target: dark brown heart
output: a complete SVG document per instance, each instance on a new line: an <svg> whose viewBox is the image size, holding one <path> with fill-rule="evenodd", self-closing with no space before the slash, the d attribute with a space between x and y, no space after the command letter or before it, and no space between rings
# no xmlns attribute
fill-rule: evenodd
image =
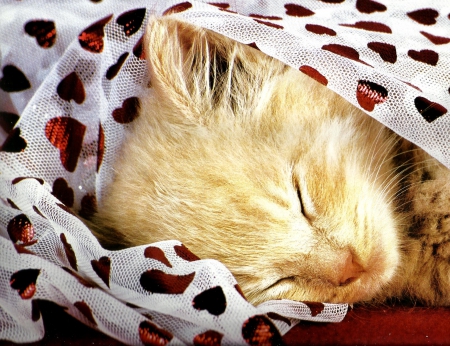
<svg viewBox="0 0 450 346"><path fill-rule="evenodd" d="M95 326L97 325L97 322L96 322L91 309L86 302L82 301L78 301L74 303L74 306L85 316L87 320Z"/></svg>
<svg viewBox="0 0 450 346"><path fill-rule="evenodd" d="M97 287L97 286L90 282L85 279L77 273L73 271L66 267L62 267L63 270L71 275L76 278L79 283L88 288L92 288Z"/></svg>
<svg viewBox="0 0 450 346"><path fill-rule="evenodd" d="M148 321L142 321L139 326L139 333L140 339L145 346L152 346L159 345L163 346L167 344L172 340L173 336L172 334L165 330L160 328L154 324Z"/></svg>
<svg viewBox="0 0 450 346"><path fill-rule="evenodd" d="M195 297L192 303L194 308L198 310L206 310L213 315L218 316L225 312L227 304L225 295L221 287L217 286L206 290L199 294Z"/></svg>
<svg viewBox="0 0 450 346"><path fill-rule="evenodd" d="M414 101L415 105L415 106L418 111L428 123L432 122L443 115L447 113L447 109L441 105L437 103L431 101L423 97L416 97Z"/></svg>
<svg viewBox="0 0 450 346"><path fill-rule="evenodd" d="M196 346L220 346L223 336L224 335L220 333L213 330L209 330L201 334L196 335L193 340L193 345Z"/></svg>
<svg viewBox="0 0 450 346"><path fill-rule="evenodd" d="M323 35L336 36L336 32L333 30L324 26L315 24L306 24L305 27L306 30L313 33L320 35Z"/></svg>
<svg viewBox="0 0 450 346"><path fill-rule="evenodd" d="M143 48L143 41L144 37L142 36L138 41L133 48L133 55L134 55L141 60L145 60L145 51Z"/></svg>
<svg viewBox="0 0 450 346"><path fill-rule="evenodd" d="M387 33L392 33L392 31L389 26L386 25L382 23L370 21L359 21L353 24L340 24L340 27L341 26L360 29L368 31L378 32Z"/></svg>
<svg viewBox="0 0 450 346"><path fill-rule="evenodd" d="M157 247L151 246L148 247L144 249L144 257L154 259L162 263L171 268L173 267L165 255L164 251Z"/></svg>
<svg viewBox="0 0 450 346"><path fill-rule="evenodd" d="M245 341L250 345L283 345L282 339L280 334L278 330L270 320L266 316L260 315L255 315L244 322L242 329L242 335Z"/></svg>
<svg viewBox="0 0 450 346"><path fill-rule="evenodd" d="M372 82L363 80L359 80L358 83L356 93L357 100L359 104L364 110L369 111L373 111L375 106L376 105L385 102L388 96L388 91L382 86Z"/></svg>
<svg viewBox="0 0 450 346"><path fill-rule="evenodd" d="M13 274L10 279L10 285L13 289L17 290L19 294L22 299L31 299L34 295L36 291L36 284L37 278L40 273L40 269L23 269Z"/></svg>
<svg viewBox="0 0 450 346"><path fill-rule="evenodd" d="M436 19L439 15L439 12L435 10L430 8L425 8L427 9L421 9L407 13L408 17L421 24L428 25L433 25L436 23Z"/></svg>
<svg viewBox="0 0 450 346"><path fill-rule="evenodd" d="M180 245L176 245L174 246L174 250L179 257L189 262L200 260L201 259L194 254L183 244Z"/></svg>
<svg viewBox="0 0 450 346"><path fill-rule="evenodd" d="M100 258L98 259L100 260L93 260L91 261L91 265L93 269L96 273L109 288L110 273L111 267L111 261L109 257L104 256Z"/></svg>
<svg viewBox="0 0 450 346"><path fill-rule="evenodd" d="M281 321L285 323L289 326L291 326L291 321L289 319L278 314L273 312L269 312L268 314L267 312L267 316L273 320Z"/></svg>
<svg viewBox="0 0 450 346"><path fill-rule="evenodd" d="M369 42L367 45L369 49L373 50L374 51L379 54L383 61L391 63L396 63L397 59L396 47L390 44L389 44L382 42Z"/></svg>
<svg viewBox="0 0 450 346"><path fill-rule="evenodd" d="M450 38L446 37L432 35L432 34L422 31L420 31L420 33L436 45L446 44L450 42Z"/></svg>
<svg viewBox="0 0 450 346"><path fill-rule="evenodd" d="M72 268L77 271L77 261L75 253L70 243L69 244L64 233L61 233L60 235L60 239L63 245L66 256Z"/></svg>
<svg viewBox="0 0 450 346"><path fill-rule="evenodd" d="M108 80L112 80L119 72L122 66L129 54L128 51L120 56L115 64L110 66L107 71L106 73L106 77Z"/></svg>
<svg viewBox="0 0 450 346"><path fill-rule="evenodd" d="M79 211L79 215L88 220L97 212L97 201L95 196L91 194L87 194L82 198L81 203L81 208Z"/></svg>
<svg viewBox="0 0 450 346"><path fill-rule="evenodd" d="M14 243L16 243L19 241L26 243L30 242L34 238L35 232L34 228L31 222L25 214L21 214L16 216L8 223L7 230L9 236Z"/></svg>
<svg viewBox="0 0 450 346"><path fill-rule="evenodd" d="M19 116L15 114L6 112L0 112L0 127L8 134L12 131L15 125L19 119Z"/></svg>
<svg viewBox="0 0 450 346"><path fill-rule="evenodd" d="M62 164L67 171L72 172L75 170L81 152L84 135L87 127L75 119L68 117L57 117L49 120L46 125L45 130L45 135L52 145L59 149L60 153L60 159Z"/></svg>
<svg viewBox="0 0 450 346"><path fill-rule="evenodd" d="M310 77L314 79L318 82L326 86L328 83L328 82L327 78L320 73L320 72L313 68L309 66L305 65L302 66L298 69Z"/></svg>
<svg viewBox="0 0 450 346"><path fill-rule="evenodd" d="M53 182L52 194L62 202L68 207L73 207L74 201L74 192L72 188L68 185L67 181L63 178L58 178Z"/></svg>
<svg viewBox="0 0 450 346"><path fill-rule="evenodd" d="M372 0L357 0L356 5L357 10L363 13L367 13L369 14L375 12L383 12L387 10L386 6L382 4Z"/></svg>
<svg viewBox="0 0 450 346"><path fill-rule="evenodd" d="M138 8L140 9L131 10L124 13L119 16L116 21L119 25L123 26L123 29L126 36L131 36L138 31L141 27L146 14L146 8Z"/></svg>
<svg viewBox="0 0 450 346"><path fill-rule="evenodd" d="M113 15L110 15L94 23L90 26L81 32L78 38L80 44L82 48L90 52L95 53L100 53L103 51L104 43L103 39L104 37L104 28L106 24L110 21Z"/></svg>
<svg viewBox="0 0 450 346"><path fill-rule="evenodd" d="M184 2L175 5L167 9L163 12L163 15L168 15L185 11L192 7L192 4L189 2Z"/></svg>
<svg viewBox="0 0 450 346"><path fill-rule="evenodd" d="M261 24L274 28L279 29L283 29L283 26L270 22L264 21L257 19L255 19L253 20L260 24Z"/></svg>
<svg viewBox="0 0 450 346"><path fill-rule="evenodd" d="M3 67L3 76L0 80L0 88L6 92L17 92L25 90L31 87L30 83L22 71L13 65L7 65Z"/></svg>
<svg viewBox="0 0 450 346"><path fill-rule="evenodd" d="M321 313L324 309L325 308L324 304L319 302L315 302L303 301L304 304L307 305L311 312L311 316L314 317Z"/></svg>
<svg viewBox="0 0 450 346"><path fill-rule="evenodd" d="M97 146L97 165L96 170L98 173L103 160L104 152L105 146L104 148L105 138L103 128L100 122L99 127L99 136Z"/></svg>
<svg viewBox="0 0 450 346"><path fill-rule="evenodd" d="M314 12L307 8L296 4L294 4L288 3L290 4L285 4L284 6L286 10L286 14L290 16L298 17L302 17L311 16L315 14Z"/></svg>
<svg viewBox="0 0 450 346"><path fill-rule="evenodd" d="M82 82L78 76L76 72L73 72L68 75L58 84L57 88L57 92L60 98L70 103L70 100L74 100L78 104L82 104L85 99L85 91L84 86Z"/></svg>
<svg viewBox="0 0 450 346"><path fill-rule="evenodd" d="M27 142L24 138L20 136L20 128L16 128L11 131L6 139L0 148L0 151L9 152L14 153L23 152L27 146Z"/></svg>
<svg viewBox="0 0 450 346"><path fill-rule="evenodd" d="M195 276L195 272L185 275L174 275L165 273L160 270L153 269L145 272L141 275L140 282L141 286L146 290L153 293L172 294L182 294L188 288L190 284L193 280Z"/></svg>
<svg viewBox="0 0 450 346"><path fill-rule="evenodd" d="M330 44L322 46L322 49L352 60L359 62L368 66L372 66L363 61L359 59L359 53L353 48L348 46L337 44Z"/></svg>
<svg viewBox="0 0 450 346"><path fill-rule="evenodd" d="M122 124L126 124L131 122L139 116L139 110L140 102L139 98L135 97L131 97L124 100L121 108L118 108L113 111L112 115L115 121Z"/></svg>
<svg viewBox="0 0 450 346"><path fill-rule="evenodd" d="M56 30L54 21L42 20L34 20L26 23L24 28L26 33L31 36L36 38L37 44L43 48L48 48L52 47L55 42L56 38Z"/></svg>
<svg viewBox="0 0 450 346"><path fill-rule="evenodd" d="M425 49L420 51L410 50L408 52L408 56L417 61L425 63L434 66L438 63L439 57L438 53L435 52L431 50L430 50Z"/></svg>

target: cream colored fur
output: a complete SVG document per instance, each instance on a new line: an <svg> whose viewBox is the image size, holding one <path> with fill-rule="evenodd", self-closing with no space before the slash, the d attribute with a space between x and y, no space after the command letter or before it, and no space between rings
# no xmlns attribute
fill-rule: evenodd
<svg viewBox="0 0 450 346"><path fill-rule="evenodd" d="M354 302L408 295L431 304L447 304L450 300L449 288L445 299L435 299L427 282L421 283L424 269L420 249L422 242L408 236L417 203L419 209L426 205L426 188L410 178L426 169L442 176L431 189L441 191L448 186L448 172L441 165L317 82L250 47L240 44L209 31L169 18L151 20L145 42L152 87L143 98L140 116L134 121L115 165L115 178L93 221L93 230L106 244L117 242L127 246L178 238L199 257L219 259L232 271L248 298L254 303L277 298L334 302ZM441 251L450 252L450 244Z"/></svg>

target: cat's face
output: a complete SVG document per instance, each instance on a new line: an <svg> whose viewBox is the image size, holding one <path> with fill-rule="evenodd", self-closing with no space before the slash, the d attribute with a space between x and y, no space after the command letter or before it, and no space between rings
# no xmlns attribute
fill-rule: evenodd
<svg viewBox="0 0 450 346"><path fill-rule="evenodd" d="M314 81L249 47L238 45L217 35L168 19L154 22L147 39L152 87L123 149L124 155L116 164L117 175L104 201L96 222L121 231L131 245L177 238L200 257L218 259L232 271L248 298L255 304L271 298L335 302L355 302L372 298L392 277L399 261L397 227L392 205L396 182L390 160L393 137L384 128ZM206 39L211 44L205 50Z"/></svg>

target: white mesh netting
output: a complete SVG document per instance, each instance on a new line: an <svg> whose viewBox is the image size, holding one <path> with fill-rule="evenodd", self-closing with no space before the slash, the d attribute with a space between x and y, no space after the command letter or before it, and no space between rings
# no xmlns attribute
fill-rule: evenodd
<svg viewBox="0 0 450 346"><path fill-rule="evenodd" d="M274 301L254 307L241 296L235 280L223 265L214 260L199 260L176 240L114 252L103 250L86 227L71 213L71 209L87 216L100 203L103 189L110 180L111 167L130 118L124 117L121 108L130 109L133 99L147 83L146 64L141 55L141 39L150 16L171 14L253 46L310 75L406 138L419 145L446 165L450 166L449 116L450 102L450 4L446 0L395 2L383 0L305 0L300 3L284 1L218 1L213 3L142 0L16 1L0 0L0 137L7 138L0 151L0 339L27 342L42 338L44 331L36 299L52 300L84 323L128 344L185 343L194 344L278 343L281 336L300 319L323 321L340 321L346 313L347 305Z"/></svg>

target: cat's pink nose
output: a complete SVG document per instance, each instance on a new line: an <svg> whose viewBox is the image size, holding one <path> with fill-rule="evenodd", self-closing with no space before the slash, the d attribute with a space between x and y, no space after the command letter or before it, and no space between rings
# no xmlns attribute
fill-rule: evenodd
<svg viewBox="0 0 450 346"><path fill-rule="evenodd" d="M335 274L331 281L334 285L338 286L342 286L347 285L353 282L359 278L364 271L364 269L355 259L355 258L350 251L345 254L342 262L337 265Z"/></svg>

